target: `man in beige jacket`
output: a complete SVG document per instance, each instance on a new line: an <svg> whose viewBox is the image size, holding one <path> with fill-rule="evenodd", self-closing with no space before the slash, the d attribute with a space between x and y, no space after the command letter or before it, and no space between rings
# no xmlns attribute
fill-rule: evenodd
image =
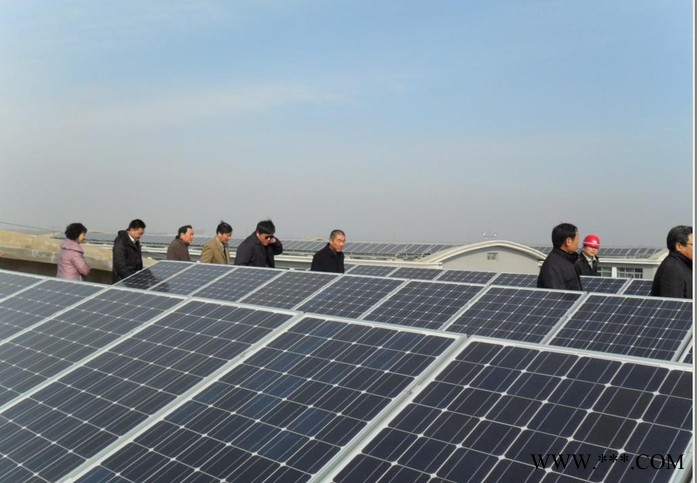
<svg viewBox="0 0 700 483"><path fill-rule="evenodd" d="M222 221L217 227L215 237L204 244L202 248L200 260L203 263L225 264L229 264L230 258L228 247L228 243L231 239L232 235L232 227L227 223Z"/></svg>

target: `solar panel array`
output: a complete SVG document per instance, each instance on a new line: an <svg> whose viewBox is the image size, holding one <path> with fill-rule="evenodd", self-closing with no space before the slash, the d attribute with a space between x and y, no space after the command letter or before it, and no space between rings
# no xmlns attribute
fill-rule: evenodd
<svg viewBox="0 0 700 483"><path fill-rule="evenodd" d="M452 282L328 274L170 262L134 277L144 289L111 288L32 277L32 282L0 301L0 330L9 330L0 347L0 481L422 481L637 481L647 473L610 463L563 469L545 457L552 454L611 455L684 455L689 460L692 431L692 367L681 362L691 357L692 301ZM687 467L652 474L654 481L682 481L690 476ZM13 276L0 270L0 286Z"/></svg>

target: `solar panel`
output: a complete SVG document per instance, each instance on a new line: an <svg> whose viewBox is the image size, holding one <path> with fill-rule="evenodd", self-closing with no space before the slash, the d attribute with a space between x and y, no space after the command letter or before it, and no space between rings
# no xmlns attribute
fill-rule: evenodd
<svg viewBox="0 0 700 483"><path fill-rule="evenodd" d="M681 362L688 364L693 364L693 348L694 347L690 346L688 351L683 359L683 361Z"/></svg>
<svg viewBox="0 0 700 483"><path fill-rule="evenodd" d="M178 273L166 280L151 288L151 290L160 292L185 295L188 295L197 290L210 283L215 279L235 269L235 267L228 265L198 263L193 265L189 269Z"/></svg>
<svg viewBox="0 0 700 483"><path fill-rule="evenodd" d="M29 471L49 481L62 479L90 458L111 444L233 359L293 316L289 315L196 301L192 301L172 312L125 341L3 412L0 416L0 426L5 443L0 442L0 452L13 462L15 471ZM5 461L4 474L11 468Z"/></svg>
<svg viewBox="0 0 700 483"><path fill-rule="evenodd" d="M0 406L24 392L30 390L134 329L182 301L178 298L118 289L107 289L82 303L11 339L0 344Z"/></svg>
<svg viewBox="0 0 700 483"><path fill-rule="evenodd" d="M313 476L440 355L455 341L445 337L404 332L358 324L311 318L305 318L279 337L251 356L118 452L107 458L81 481L105 481L116 476L131 481L303 481Z"/></svg>
<svg viewBox="0 0 700 483"><path fill-rule="evenodd" d="M692 371L602 358L575 353L564 353L538 348L501 345L473 339L466 349L414 398L387 426L378 425L375 435L351 461L341 460L333 481L344 483L361 481L384 482L470 481L507 482L601 481L610 482L666 481L689 476L689 466L653 471L648 457L636 455L683 455L689 461L692 438ZM555 465L550 455L580 455L588 464ZM639 466L650 470L634 469L635 459ZM323 475L325 481L332 477Z"/></svg>
<svg viewBox="0 0 700 483"><path fill-rule="evenodd" d="M115 285L138 289L148 289L156 285L166 279L178 273L191 267L191 263L168 261L160 261L152 266L136 273L120 281Z"/></svg>
<svg viewBox="0 0 700 483"><path fill-rule="evenodd" d="M444 270L441 275L434 280L465 283L488 284L497 274L493 272L472 271L456 270Z"/></svg>
<svg viewBox="0 0 700 483"><path fill-rule="evenodd" d="M420 280L433 280L444 271L440 269L417 268L407 267L402 267L390 274L392 278L402 278Z"/></svg>
<svg viewBox="0 0 700 483"><path fill-rule="evenodd" d="M453 322L445 329L449 331L531 342L541 342L552 329L582 296L579 292L571 292L491 286L487 291Z"/></svg>
<svg viewBox="0 0 700 483"><path fill-rule="evenodd" d="M104 287L92 284L71 282L59 280L46 280L36 285L0 302L0 340L5 339L40 322L47 317L67 308L104 289Z"/></svg>
<svg viewBox="0 0 700 483"><path fill-rule="evenodd" d="M0 297L5 297L15 293L34 284L39 283L42 279L35 277L22 275L2 270L0 270Z"/></svg>
<svg viewBox="0 0 700 483"><path fill-rule="evenodd" d="M291 309L303 301L311 295L338 277L338 275L326 273L312 272L286 272L269 283L263 286L240 301L243 303L257 304L265 306Z"/></svg>
<svg viewBox="0 0 700 483"><path fill-rule="evenodd" d="M456 284L432 282L412 281L400 288L385 301L364 317L365 319L409 326L438 329L446 322L484 287L477 285Z"/></svg>
<svg viewBox="0 0 700 483"><path fill-rule="evenodd" d="M581 276L581 282L584 291L590 292L615 294L619 292L622 287L627 283L628 279L622 278L615 278L595 276Z"/></svg>
<svg viewBox="0 0 700 483"><path fill-rule="evenodd" d="M397 279L388 279L364 277L357 277L349 275L341 277L335 282L297 308L300 311L348 317L357 318L405 282Z"/></svg>
<svg viewBox="0 0 700 483"><path fill-rule="evenodd" d="M554 336L550 344L554 345L658 359L672 360L689 337L692 326L692 301L657 298L591 294Z"/></svg>
<svg viewBox="0 0 700 483"><path fill-rule="evenodd" d="M501 273L490 283L493 285L497 285L517 287L536 288L538 275L532 274Z"/></svg>
<svg viewBox="0 0 700 483"><path fill-rule="evenodd" d="M625 295L629 295L650 296L653 280L637 279L632 279L629 285L625 288L623 292Z"/></svg>
<svg viewBox="0 0 700 483"><path fill-rule="evenodd" d="M235 270L212 283L193 293L193 296L229 301L236 301L242 297L283 272L279 270L245 267L236 267Z"/></svg>
<svg viewBox="0 0 700 483"><path fill-rule="evenodd" d="M354 275L377 276L381 277L386 276L393 272L398 268L394 267L384 266L360 265L357 265L350 269L346 270L346 273L351 273Z"/></svg>

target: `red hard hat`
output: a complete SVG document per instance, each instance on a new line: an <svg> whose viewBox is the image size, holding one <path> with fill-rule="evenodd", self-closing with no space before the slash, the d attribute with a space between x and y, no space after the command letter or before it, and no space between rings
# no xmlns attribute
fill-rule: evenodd
<svg viewBox="0 0 700 483"><path fill-rule="evenodd" d="M596 235L595 234L591 234L586 236L583 242L584 247L585 246L589 246L595 248L600 248L601 244L600 242L600 238Z"/></svg>

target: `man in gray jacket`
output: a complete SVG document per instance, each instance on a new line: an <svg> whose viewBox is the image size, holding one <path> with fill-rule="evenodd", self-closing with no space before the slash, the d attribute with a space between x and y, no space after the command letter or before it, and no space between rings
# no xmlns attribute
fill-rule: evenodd
<svg viewBox="0 0 700 483"><path fill-rule="evenodd" d="M189 262L191 261L188 248L194 238L194 233L191 225L186 225L178 228L178 234L168 247L166 254L166 260L184 261Z"/></svg>

